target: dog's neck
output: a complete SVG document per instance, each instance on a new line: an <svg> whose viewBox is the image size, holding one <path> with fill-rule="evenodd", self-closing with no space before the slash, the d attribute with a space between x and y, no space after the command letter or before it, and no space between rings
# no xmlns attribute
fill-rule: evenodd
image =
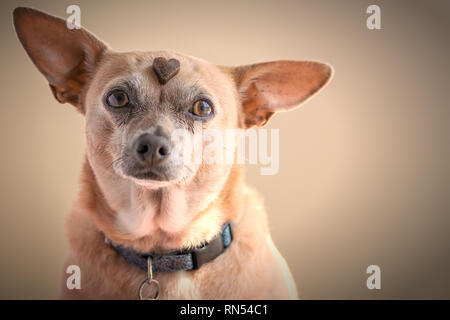
<svg viewBox="0 0 450 320"><path fill-rule="evenodd" d="M237 220L241 214L238 204L242 195L243 179L243 166L235 165L231 167L228 175L221 180L217 179L208 183L199 179L194 179L186 185L176 185L155 189L149 189L137 185L131 182L126 183L122 180L119 188L111 188L111 182L112 176L105 178L104 174L95 174L88 160L83 165L82 175L81 202L84 206L83 210L87 212L100 231L113 241L143 252L151 251L162 252L169 252L174 250L196 247L210 240L220 232L222 226L226 221Z"/></svg>

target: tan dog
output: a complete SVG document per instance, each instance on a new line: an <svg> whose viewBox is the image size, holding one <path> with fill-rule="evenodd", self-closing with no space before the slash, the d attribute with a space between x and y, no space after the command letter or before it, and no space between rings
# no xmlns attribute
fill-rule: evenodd
<svg viewBox="0 0 450 320"><path fill-rule="evenodd" d="M281 299L298 298L295 286L287 265L276 249L269 234L266 215L261 198L243 182L243 165L224 163L220 164L189 161L180 165L173 160L174 146L171 135L177 129L184 129L196 137L199 123L202 129L243 129L264 125L275 112L290 110L305 101L325 85L331 77L332 69L326 64L315 62L279 61L239 67L221 67L193 57L169 51L117 53L84 29L68 29L64 20L27 8L17 8L14 12L14 24L19 38L30 58L48 81L55 97L60 103L70 102L85 116L87 153L81 176L81 189L79 197L67 221L70 248L64 268L61 294L63 298L136 299L140 285L147 276L146 271L133 265L117 248L125 248L130 252L156 254L145 261L152 263L157 256L177 252L197 252L217 242L221 249L207 249L216 256L207 258L201 267L197 260L191 270L153 273L153 278L160 283L159 299ZM66 268L70 265L79 266L81 271L81 289L68 290ZM232 242L227 245L221 236L222 227L228 220L231 224ZM168 269L178 267L171 264Z"/></svg>

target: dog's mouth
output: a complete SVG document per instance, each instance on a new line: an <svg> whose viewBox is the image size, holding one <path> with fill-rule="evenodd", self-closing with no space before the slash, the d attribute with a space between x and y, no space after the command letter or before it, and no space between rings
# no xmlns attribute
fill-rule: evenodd
<svg viewBox="0 0 450 320"><path fill-rule="evenodd" d="M148 186L159 186L187 181L193 175L194 169L189 167L186 165L178 165L168 162L161 164L140 165L127 156L118 158L119 160L113 162L113 169L115 173L122 177L133 181L138 184Z"/></svg>
<svg viewBox="0 0 450 320"><path fill-rule="evenodd" d="M151 167L129 167L121 168L121 172L125 177L130 178L136 182L142 184L155 183L153 182L162 183L171 183L176 181L179 177L182 172L180 172L179 168L175 168L163 166L153 166Z"/></svg>
<svg viewBox="0 0 450 320"><path fill-rule="evenodd" d="M158 173L152 170L147 170L147 171L132 173L134 174L129 174L130 177L141 180L145 180L162 181L168 181L170 180L166 175L162 173Z"/></svg>

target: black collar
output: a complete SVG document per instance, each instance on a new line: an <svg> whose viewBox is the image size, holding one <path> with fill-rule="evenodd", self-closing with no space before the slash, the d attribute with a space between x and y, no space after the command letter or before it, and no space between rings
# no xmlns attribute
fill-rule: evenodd
<svg viewBox="0 0 450 320"><path fill-rule="evenodd" d="M221 234L219 234L209 242L202 246L189 251L178 251L166 254L144 253L146 254L139 253L134 250L114 243L108 240L111 246L129 262L147 272L147 258L150 257L152 265L153 272L169 272L183 270L195 270L200 268L203 264L213 260L225 251L226 248L231 244L233 237L230 222L227 222L222 228Z"/></svg>

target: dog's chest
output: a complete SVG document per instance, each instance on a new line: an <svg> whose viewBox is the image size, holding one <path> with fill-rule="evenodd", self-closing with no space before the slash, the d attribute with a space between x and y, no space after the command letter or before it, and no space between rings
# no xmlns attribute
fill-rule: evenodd
<svg viewBox="0 0 450 320"><path fill-rule="evenodd" d="M170 279L162 280L161 286L166 286L162 291L164 296L161 298L168 299L203 299L198 289L198 287L194 280L191 276L188 271L180 271L171 275Z"/></svg>

